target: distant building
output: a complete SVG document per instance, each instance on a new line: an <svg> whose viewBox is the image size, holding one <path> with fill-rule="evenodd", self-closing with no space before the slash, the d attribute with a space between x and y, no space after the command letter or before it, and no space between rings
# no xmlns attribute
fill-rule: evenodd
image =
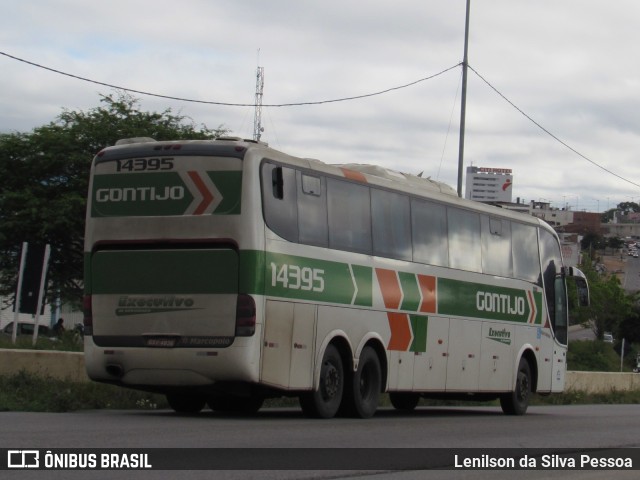
<svg viewBox="0 0 640 480"><path fill-rule="evenodd" d="M511 169L501 168L490 168L486 167L468 166L466 172L466 181L465 198L480 202L512 202L512 191L513 177Z"/></svg>
<svg viewBox="0 0 640 480"><path fill-rule="evenodd" d="M595 233L601 235L605 232L602 227L601 219L602 217L600 213L590 212L573 212L573 221L564 227L564 232L569 233L575 233L584 235L587 233Z"/></svg>
<svg viewBox="0 0 640 480"><path fill-rule="evenodd" d="M582 260L580 240L583 237L576 234L559 233L562 251L563 261L566 266L579 266Z"/></svg>
<svg viewBox="0 0 640 480"><path fill-rule="evenodd" d="M545 221L554 228L562 227L573 223L575 213L568 208L559 209L551 207L550 202L530 201L530 214Z"/></svg>

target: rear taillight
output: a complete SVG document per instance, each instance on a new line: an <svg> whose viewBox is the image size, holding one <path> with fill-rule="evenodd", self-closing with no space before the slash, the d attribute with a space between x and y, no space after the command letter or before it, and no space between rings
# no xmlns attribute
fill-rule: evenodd
<svg viewBox="0 0 640 480"><path fill-rule="evenodd" d="M250 296L245 294L239 294L237 298L235 336L251 336L255 333L256 315L256 307L254 299Z"/></svg>
<svg viewBox="0 0 640 480"><path fill-rule="evenodd" d="M84 335L92 335L93 316L92 315L92 299L91 295L85 295L83 299L83 314Z"/></svg>

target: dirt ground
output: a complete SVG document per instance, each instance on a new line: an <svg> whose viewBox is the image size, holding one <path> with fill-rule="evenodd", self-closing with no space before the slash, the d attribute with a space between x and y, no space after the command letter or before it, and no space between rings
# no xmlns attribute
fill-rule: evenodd
<svg viewBox="0 0 640 480"><path fill-rule="evenodd" d="M621 257L618 253L617 255L605 255L600 257L600 262L606 266L607 272L616 274L622 283L624 279L625 269L626 262L625 264L626 257Z"/></svg>

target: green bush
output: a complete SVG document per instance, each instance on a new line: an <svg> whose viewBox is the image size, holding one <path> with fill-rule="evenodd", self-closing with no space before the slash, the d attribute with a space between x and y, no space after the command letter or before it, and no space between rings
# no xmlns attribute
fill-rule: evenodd
<svg viewBox="0 0 640 480"><path fill-rule="evenodd" d="M612 344L597 340L570 341L567 357L567 370L580 371L620 372L620 358L613 348Z"/></svg>

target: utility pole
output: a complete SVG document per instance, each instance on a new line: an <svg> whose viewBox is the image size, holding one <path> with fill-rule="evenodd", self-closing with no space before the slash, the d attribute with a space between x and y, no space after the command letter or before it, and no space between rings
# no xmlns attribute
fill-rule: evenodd
<svg viewBox="0 0 640 480"><path fill-rule="evenodd" d="M464 142L465 132L466 110L467 77L468 63L469 22L470 10L470 0L467 0L466 5L465 37L464 48L462 83L461 110L459 144L458 175L457 184L457 192L459 197L462 197L462 183L464 163Z"/></svg>
<svg viewBox="0 0 640 480"><path fill-rule="evenodd" d="M254 127L253 140L260 141L261 135L264 130L262 126L261 118L262 114L262 104L264 81L264 68L259 66L257 68L256 83L255 104L254 123Z"/></svg>

